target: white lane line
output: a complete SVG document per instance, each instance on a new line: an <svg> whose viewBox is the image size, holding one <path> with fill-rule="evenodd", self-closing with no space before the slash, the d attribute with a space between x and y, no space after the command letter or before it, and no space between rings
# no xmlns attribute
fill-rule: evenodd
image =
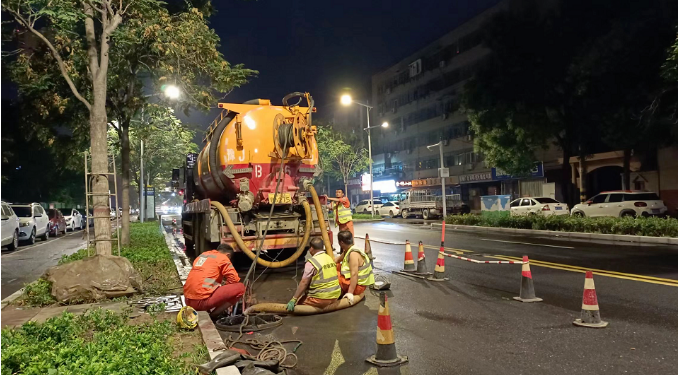
<svg viewBox="0 0 678 375"><path fill-rule="evenodd" d="M545 244L539 244L522 242L512 241L503 240L489 239L481 239L479 240L486 241L500 242L507 243L520 244L536 246L540 246L557 248L574 249L574 247L568 246L553 245Z"/></svg>
<svg viewBox="0 0 678 375"><path fill-rule="evenodd" d="M68 234L59 238L53 239L36 245L32 245L28 247L25 247L8 254L3 254L3 257L8 257L30 249L48 244L72 236L76 234L80 234L80 231L69 234Z"/></svg>

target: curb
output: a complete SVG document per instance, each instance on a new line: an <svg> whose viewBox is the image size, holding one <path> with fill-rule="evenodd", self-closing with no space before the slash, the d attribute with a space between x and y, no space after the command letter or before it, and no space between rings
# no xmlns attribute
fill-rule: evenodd
<svg viewBox="0 0 678 375"><path fill-rule="evenodd" d="M678 245L678 238L670 237L659 237L630 235L608 234L558 231L543 230L523 229L496 227L488 227L464 225L458 225L446 224L446 230L455 230L475 232L491 232L506 233L541 236L554 236L560 238L569 238L591 240L601 240L613 242L617 242L637 244L645 244ZM431 223L431 230L435 227L442 227L442 224Z"/></svg>
<svg viewBox="0 0 678 375"><path fill-rule="evenodd" d="M353 220L354 223L358 223L373 222L378 222L385 221L385 219L383 218L379 219L359 219Z"/></svg>
<svg viewBox="0 0 678 375"><path fill-rule="evenodd" d="M22 287L22 288L18 290L12 294L1 301L0 306L0 310L3 309L9 304L18 298L23 294L25 287ZM30 283L28 285L35 283L37 280Z"/></svg>

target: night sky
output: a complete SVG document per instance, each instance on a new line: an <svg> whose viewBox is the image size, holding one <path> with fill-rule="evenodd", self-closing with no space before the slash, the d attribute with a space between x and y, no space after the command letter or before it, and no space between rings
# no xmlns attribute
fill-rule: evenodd
<svg viewBox="0 0 678 375"><path fill-rule="evenodd" d="M255 98L271 99L275 105L280 105L283 96L292 91L308 91L314 96L319 118L330 114L344 88L350 88L355 99L365 99L370 95L372 75L420 49L470 18L499 2L499 0L406 1L402 0L380 1L356 1L296 0L287 2L272 0L245 1L232 0L228 1L213 1L218 12L210 18L211 25L221 37L221 50L230 63L244 63L246 67L260 71L259 75L241 88L236 89L224 100L228 102L241 102ZM204 129L219 111L210 114L192 113L189 121Z"/></svg>

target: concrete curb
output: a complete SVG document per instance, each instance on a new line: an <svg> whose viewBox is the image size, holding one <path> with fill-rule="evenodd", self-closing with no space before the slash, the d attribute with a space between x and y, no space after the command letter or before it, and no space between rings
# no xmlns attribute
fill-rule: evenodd
<svg viewBox="0 0 678 375"><path fill-rule="evenodd" d="M358 223L373 222L378 222L385 221L385 219L383 218L379 219L359 219L353 220L354 223Z"/></svg>
<svg viewBox="0 0 678 375"><path fill-rule="evenodd" d="M637 236L633 235L604 234L596 233L571 232L542 230L523 229L494 227L487 227L464 225L456 225L446 224L446 230L455 230L475 232L486 232L507 233L540 236L556 236L559 238L567 238L591 240L602 240L607 241L640 244L678 245L678 238L668 237ZM438 227L442 227L442 224L431 223L431 228Z"/></svg>
<svg viewBox="0 0 678 375"><path fill-rule="evenodd" d="M0 310L3 309L9 304L18 298L22 295L25 289L25 287L23 287L1 301L0 306ZM35 283L37 280L29 284L28 285Z"/></svg>

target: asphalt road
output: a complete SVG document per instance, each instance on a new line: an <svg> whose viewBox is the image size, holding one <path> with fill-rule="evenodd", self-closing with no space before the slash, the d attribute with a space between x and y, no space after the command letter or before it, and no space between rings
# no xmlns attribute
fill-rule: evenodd
<svg viewBox="0 0 678 375"><path fill-rule="evenodd" d="M458 254L481 260L518 259L523 255L529 255L537 295L543 302L526 304L512 300L520 291L521 265L476 264L446 257L446 282L433 282L392 274L403 266L405 240L410 239L416 260L417 242L423 240L429 272L433 270L440 242L440 232L412 225L379 222L355 224L356 236L370 234L375 261L375 273L388 276L392 283L389 302L398 353L409 356L409 364L398 368L376 369L365 363L364 359L375 353L378 298L368 291L366 301L347 310L318 316L284 318L283 326L247 338L301 339L305 343L297 352L299 359L297 374L616 374L675 373L678 361L678 247L658 246L633 246L504 235L500 236L447 231L445 244L447 253ZM254 293L260 302L287 302L293 293L302 271L301 264L296 268L265 272L254 285ZM580 316L584 283L584 273L587 268L597 269L594 276L602 318L610 323L608 328L598 330L573 326L571 321ZM364 247L364 242L358 238L356 245Z"/></svg>
<svg viewBox="0 0 678 375"><path fill-rule="evenodd" d="M83 239L81 230L73 232L69 232L56 238L50 237L47 241L37 240L35 244L27 246L26 245L20 246L16 251L8 251L3 248L1 258L1 295L3 299L20 289L26 284L32 282L40 277L47 268L57 264L62 255L69 255L86 246L86 239Z"/></svg>

